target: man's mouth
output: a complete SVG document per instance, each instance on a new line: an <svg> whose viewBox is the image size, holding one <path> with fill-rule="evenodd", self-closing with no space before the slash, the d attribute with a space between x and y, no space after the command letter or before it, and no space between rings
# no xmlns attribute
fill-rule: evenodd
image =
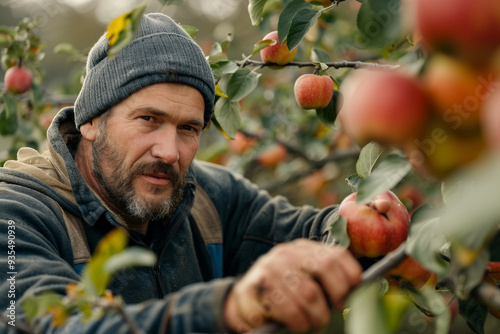
<svg viewBox="0 0 500 334"><path fill-rule="evenodd" d="M149 183L160 186L164 186L168 185L171 181L171 177L169 175L161 173L148 173L146 174L142 174L142 177Z"/></svg>

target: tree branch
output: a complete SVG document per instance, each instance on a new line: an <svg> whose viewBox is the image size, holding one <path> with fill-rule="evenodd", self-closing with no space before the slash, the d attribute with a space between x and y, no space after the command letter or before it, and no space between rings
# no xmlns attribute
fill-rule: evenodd
<svg viewBox="0 0 500 334"><path fill-rule="evenodd" d="M333 62L329 62L325 63L327 66L337 68L335 69L344 68L352 68L356 69L363 68L377 68L394 69L399 68L399 65L385 64L357 61L345 61ZM244 59L246 60L234 62L240 67L251 66L259 67L276 66L285 66L308 67L314 67L319 66L315 63L309 62L291 62L285 65L279 65L275 63L265 63L261 61L257 61L249 59Z"/></svg>

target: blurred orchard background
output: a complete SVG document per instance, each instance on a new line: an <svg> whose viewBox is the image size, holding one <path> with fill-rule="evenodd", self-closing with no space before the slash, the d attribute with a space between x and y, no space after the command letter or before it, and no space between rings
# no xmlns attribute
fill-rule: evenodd
<svg viewBox="0 0 500 334"><path fill-rule="evenodd" d="M411 213L424 204L434 208L443 208L444 193L452 194L474 178L467 176L464 183L454 182L444 190L442 181L480 156L485 145L481 136L479 146L465 144L467 139L455 145L452 134L449 140L431 137L420 142L427 150L425 157L437 174L430 178L397 159L376 161L394 151L390 149L385 152L377 146L369 146L359 158L362 147L345 134L334 117L343 104L338 88L353 69L346 66L322 66L326 63L349 61L399 65L415 75L420 74L426 57L418 44L419 38L410 31L411 13L399 10L400 1L346 0L327 10L318 2L308 6L322 13L299 42L294 62L309 63L305 66L291 65L278 69L248 65L252 72L246 77L255 87L238 87L237 95L245 90L244 97L233 100L230 109L218 109L227 112L217 119L231 139L221 133L213 122L203 133L197 158L224 165L244 175L274 195L284 195L294 204L322 207L339 203L357 188L360 176L371 193L391 188ZM14 28L20 24L25 28L36 22L29 33L30 41L24 45L28 61L24 63L33 73L33 87L21 95L3 94L0 99L0 166L5 160L14 158L19 147L29 146L42 151L46 145L45 133L50 121L60 108L72 104L80 88L86 54L113 19L140 6L144 2L136 0L0 0L0 26ZM214 64L220 64L229 75L235 72L236 62L246 59L261 61L254 47L268 33L277 29L280 16L287 4L300 2L288 0L266 0L260 24L253 26L247 0L146 1L146 12L160 11L173 17L178 23L197 28L194 38ZM493 201L486 201L493 216L476 229L468 217L457 220L456 229L445 224L445 234L452 235L457 232L459 244L471 260L465 264L451 260L451 268L436 261L436 254L445 248L431 249L437 227L420 214L418 226L425 226L414 239L414 256L452 281L460 279L468 293L481 281L489 254L486 249L492 237L483 233L486 228L498 227L498 205ZM382 308L390 317L383 320L389 324L394 311L394 319L405 318L395 333L444 333L447 327L440 323L441 331L435 331L435 320L414 306L410 308L383 305L378 295L368 314L374 315L365 322L366 315L352 315L353 322L362 323L373 332ZM298 76L320 70L336 82L335 104L321 110L303 110L294 99L294 83ZM458 299L447 300L451 317L450 333L462 334L479 333L498 333L500 321L487 313L489 309L469 303L468 295L464 298L463 311L476 328L473 332L462 317L458 317ZM472 200L482 197L498 200L498 188L476 193L469 186L466 191ZM18 57L3 52L0 74L3 78L6 69L16 64ZM332 325L337 333L343 333L343 314L336 313ZM449 124L429 122L429 129L445 129ZM490 250L494 261L500 261L500 246ZM463 206L452 203L450 212L459 212ZM373 178L369 178L372 168L379 171ZM221 65L226 56L233 63ZM426 302L433 300L417 293ZM388 92L384 99L390 100L393 96ZM471 97L469 90L462 97ZM412 0L401 0L403 5Z"/></svg>
<svg viewBox="0 0 500 334"><path fill-rule="evenodd" d="M352 147L349 139L323 125L316 116L314 110L307 111L300 108L293 97L293 82L301 73L313 73L313 68L290 67L283 71L263 68L258 88L241 102L242 131L251 137L258 136L254 141L238 133L236 141L229 141L212 126L204 132L198 158L223 164L246 175L275 194L279 193L287 196L296 204L326 205L336 203L351 191L343 180L351 171L360 148ZM114 18L140 5L142 1L52 0L2 0L0 7L0 26L15 26L25 17L40 21L35 30L43 45L43 58L40 63L42 74L40 89L42 108L32 117L38 117L42 127L46 127L51 118L62 106L71 104L80 88L84 56ZM213 1L187 0L178 5L163 6L157 1L148 1L146 12L161 11L171 16L180 24L193 26L199 29L194 38L208 56L213 42L223 42L230 33L233 38L227 54L228 59L241 60L242 54L249 55L254 45L270 31L276 29L278 15L269 15L257 28L251 24L246 1L238 0L217 0ZM332 60L356 59L358 50L338 48L338 40L343 38L350 39L355 32L354 21L359 4L353 0L324 15L321 24L313 28L306 38L308 44L299 46L295 61L308 61L310 56L305 53L320 39L323 46L327 48ZM0 161L12 158L19 147L27 144L35 147L43 144L43 136L27 122L25 130L22 123L16 134L0 137ZM75 56L55 52L54 48L61 43L70 43L81 55ZM270 1L269 9L283 7L282 1ZM337 33L318 36L332 29L333 24ZM251 59L260 60L258 54Z"/></svg>

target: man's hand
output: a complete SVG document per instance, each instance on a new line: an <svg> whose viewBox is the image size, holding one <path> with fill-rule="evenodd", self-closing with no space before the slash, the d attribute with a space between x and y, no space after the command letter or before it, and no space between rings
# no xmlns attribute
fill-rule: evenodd
<svg viewBox="0 0 500 334"><path fill-rule="evenodd" d="M279 244L266 254L259 258L249 271L238 281L230 292L225 304L224 315L226 323L231 330L239 332L244 332L260 327L269 319L282 324L291 330L297 332L302 332L309 329L320 330L329 323L332 307L337 310L341 310L348 294L355 285L360 284L362 269L356 260L348 251L338 247L327 246L317 242L305 239L300 239L287 243Z"/></svg>

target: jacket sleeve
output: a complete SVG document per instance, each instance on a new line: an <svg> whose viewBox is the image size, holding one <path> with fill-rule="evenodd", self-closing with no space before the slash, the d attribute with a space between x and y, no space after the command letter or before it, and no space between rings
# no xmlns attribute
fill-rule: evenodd
<svg viewBox="0 0 500 334"><path fill-rule="evenodd" d="M222 167L204 162L197 162L196 176L199 183L211 198L219 213L223 225L224 241L224 276L237 275L246 271L259 256L265 253L275 244L289 241L299 238L306 238L316 240L326 240L330 226L337 216L338 210L336 205L320 209L309 206L294 206L283 196L272 196L267 192L259 188L247 179Z"/></svg>
<svg viewBox="0 0 500 334"><path fill-rule="evenodd" d="M23 314L22 301L29 295L36 295L45 291L53 291L64 296L67 283L77 283L80 278L72 268L73 258L70 240L65 228L60 212L51 201L42 194L24 187L11 185L7 186L0 184L0 250L1 254L0 289L0 306L4 315L0 322L0 332L20 332L19 327L26 320ZM221 314L225 296L233 283L233 278L192 285L171 294L163 299L151 300L144 303L125 305L125 313L146 333L177 333L200 332L210 333L225 332ZM71 315L63 326L55 328L51 326L51 315L41 319L36 325L39 333L130 333L129 327L120 314L106 313L102 319L83 324L81 314ZM11 258L7 258L9 251L15 251L10 253ZM9 264L8 259L14 260Z"/></svg>

